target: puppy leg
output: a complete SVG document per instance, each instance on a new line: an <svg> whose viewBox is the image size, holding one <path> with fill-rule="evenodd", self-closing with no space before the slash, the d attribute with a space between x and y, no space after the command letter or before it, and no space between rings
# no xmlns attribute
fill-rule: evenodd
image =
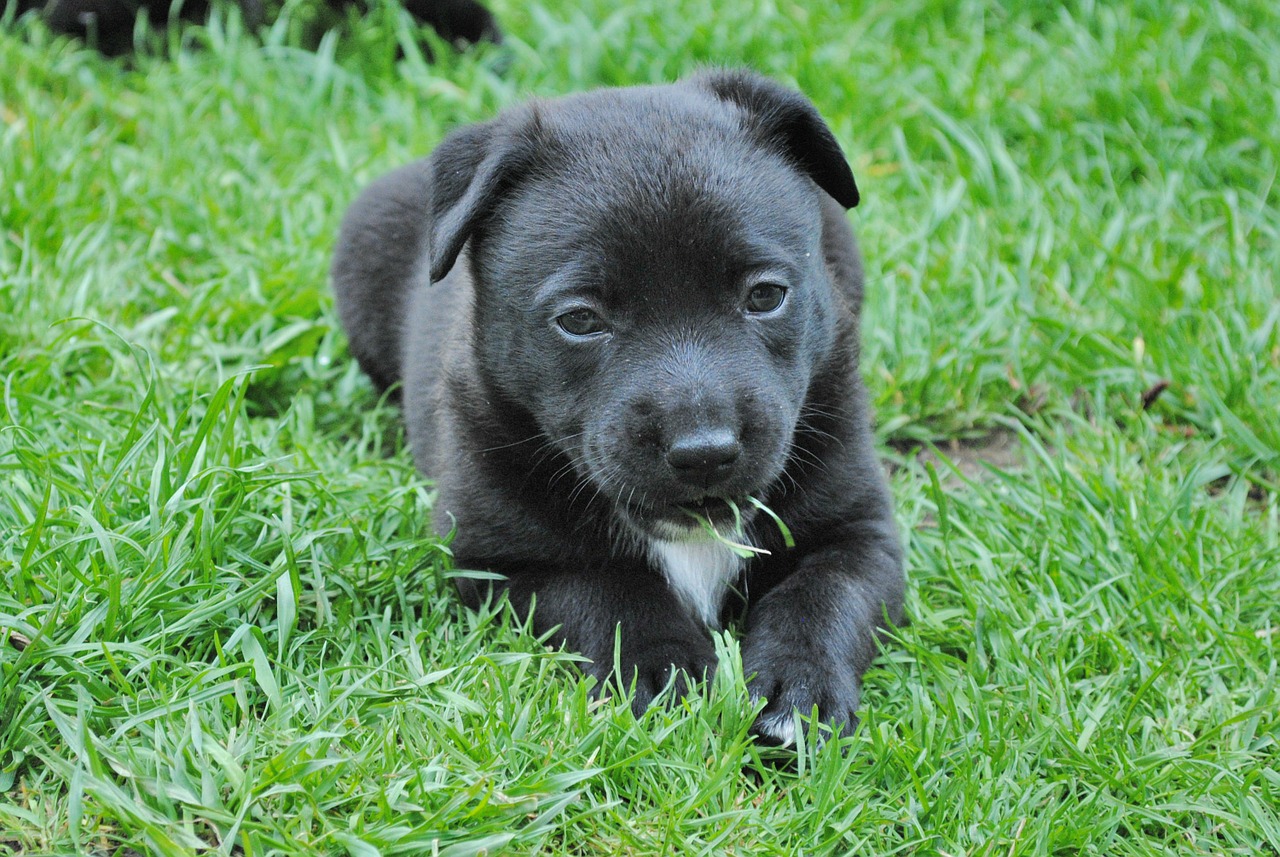
<svg viewBox="0 0 1280 857"><path fill-rule="evenodd" d="M706 627L693 619L669 588L646 567L605 569L584 573L580 570L523 570L506 584L510 600L520 614L528 616L532 606L534 631L540 635L555 629L555 639L590 659L582 669L599 680L603 689L612 678L617 640L622 684L636 681L632 707L638 717L674 676L679 694L688 691L687 679L699 680L714 673L715 650Z"/></svg>
<svg viewBox="0 0 1280 857"><path fill-rule="evenodd" d="M132 3L125 0L52 0L46 3L19 4L18 11L23 11L27 8L41 8L46 25L53 31L82 38L107 56L120 56L132 50L134 25L139 9L147 4Z"/></svg>
<svg viewBox="0 0 1280 857"><path fill-rule="evenodd" d="M787 744L794 740L793 710L808 715L816 704L822 719L846 734L853 732L860 695L860 677L877 652L877 633L887 617L895 624L901 620L903 584L901 549L892 521L874 518L847 525L837 541L801 559L794 572L751 607L743 650L744 673L753 676L750 687L753 696L766 698L768 702L752 730L771 742Z"/></svg>
<svg viewBox="0 0 1280 857"><path fill-rule="evenodd" d="M496 20L488 9L475 0L406 0L404 7L411 15L433 27L443 40L453 43L475 44L483 40L501 44L502 34Z"/></svg>

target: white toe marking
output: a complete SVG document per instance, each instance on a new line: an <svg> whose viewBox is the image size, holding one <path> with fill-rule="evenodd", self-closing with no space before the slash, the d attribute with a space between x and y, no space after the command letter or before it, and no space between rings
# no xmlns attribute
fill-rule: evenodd
<svg viewBox="0 0 1280 857"><path fill-rule="evenodd" d="M795 719L792 711L768 716L760 716L757 720L755 725L758 731L777 741L783 746L790 746L795 741Z"/></svg>

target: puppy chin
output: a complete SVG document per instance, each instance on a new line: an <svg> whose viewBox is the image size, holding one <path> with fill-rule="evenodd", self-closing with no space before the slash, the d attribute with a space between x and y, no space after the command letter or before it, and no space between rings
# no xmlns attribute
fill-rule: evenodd
<svg viewBox="0 0 1280 857"><path fill-rule="evenodd" d="M700 502L684 503L673 502L657 508L619 508L619 514L638 534L646 538L682 543L713 542L726 538L739 538L757 515L758 510L746 500L736 500L737 515L729 502L719 498L708 498ZM708 531L708 523L721 538Z"/></svg>
<svg viewBox="0 0 1280 857"><path fill-rule="evenodd" d="M715 541L714 537L697 521L692 518L682 521L662 519L652 520L645 523L638 528L648 537L671 542L692 542Z"/></svg>

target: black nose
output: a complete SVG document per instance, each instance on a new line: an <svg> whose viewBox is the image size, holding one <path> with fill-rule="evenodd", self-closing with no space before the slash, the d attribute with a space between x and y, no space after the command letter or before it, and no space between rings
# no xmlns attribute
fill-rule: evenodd
<svg viewBox="0 0 1280 857"><path fill-rule="evenodd" d="M728 429L718 428L700 430L681 435L674 440L666 454L666 459L678 478L683 482L701 487L708 487L727 476L733 464L741 454L741 445L735 433Z"/></svg>

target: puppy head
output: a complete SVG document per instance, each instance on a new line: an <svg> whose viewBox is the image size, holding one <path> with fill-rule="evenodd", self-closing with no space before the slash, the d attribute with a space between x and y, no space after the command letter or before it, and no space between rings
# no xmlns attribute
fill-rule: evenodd
<svg viewBox="0 0 1280 857"><path fill-rule="evenodd" d="M629 527L649 537L684 538L702 532L690 510L725 524L732 514L726 501L766 496L782 475L810 381L836 346L837 311L821 248L821 193L849 207L857 203L857 189L839 146L810 103L798 94L753 75L716 73L674 86L599 91L531 107L449 137L433 156L432 280L445 276L468 239L475 292L472 348L487 386L527 410L549 442L568 457L584 490L607 499Z"/></svg>

